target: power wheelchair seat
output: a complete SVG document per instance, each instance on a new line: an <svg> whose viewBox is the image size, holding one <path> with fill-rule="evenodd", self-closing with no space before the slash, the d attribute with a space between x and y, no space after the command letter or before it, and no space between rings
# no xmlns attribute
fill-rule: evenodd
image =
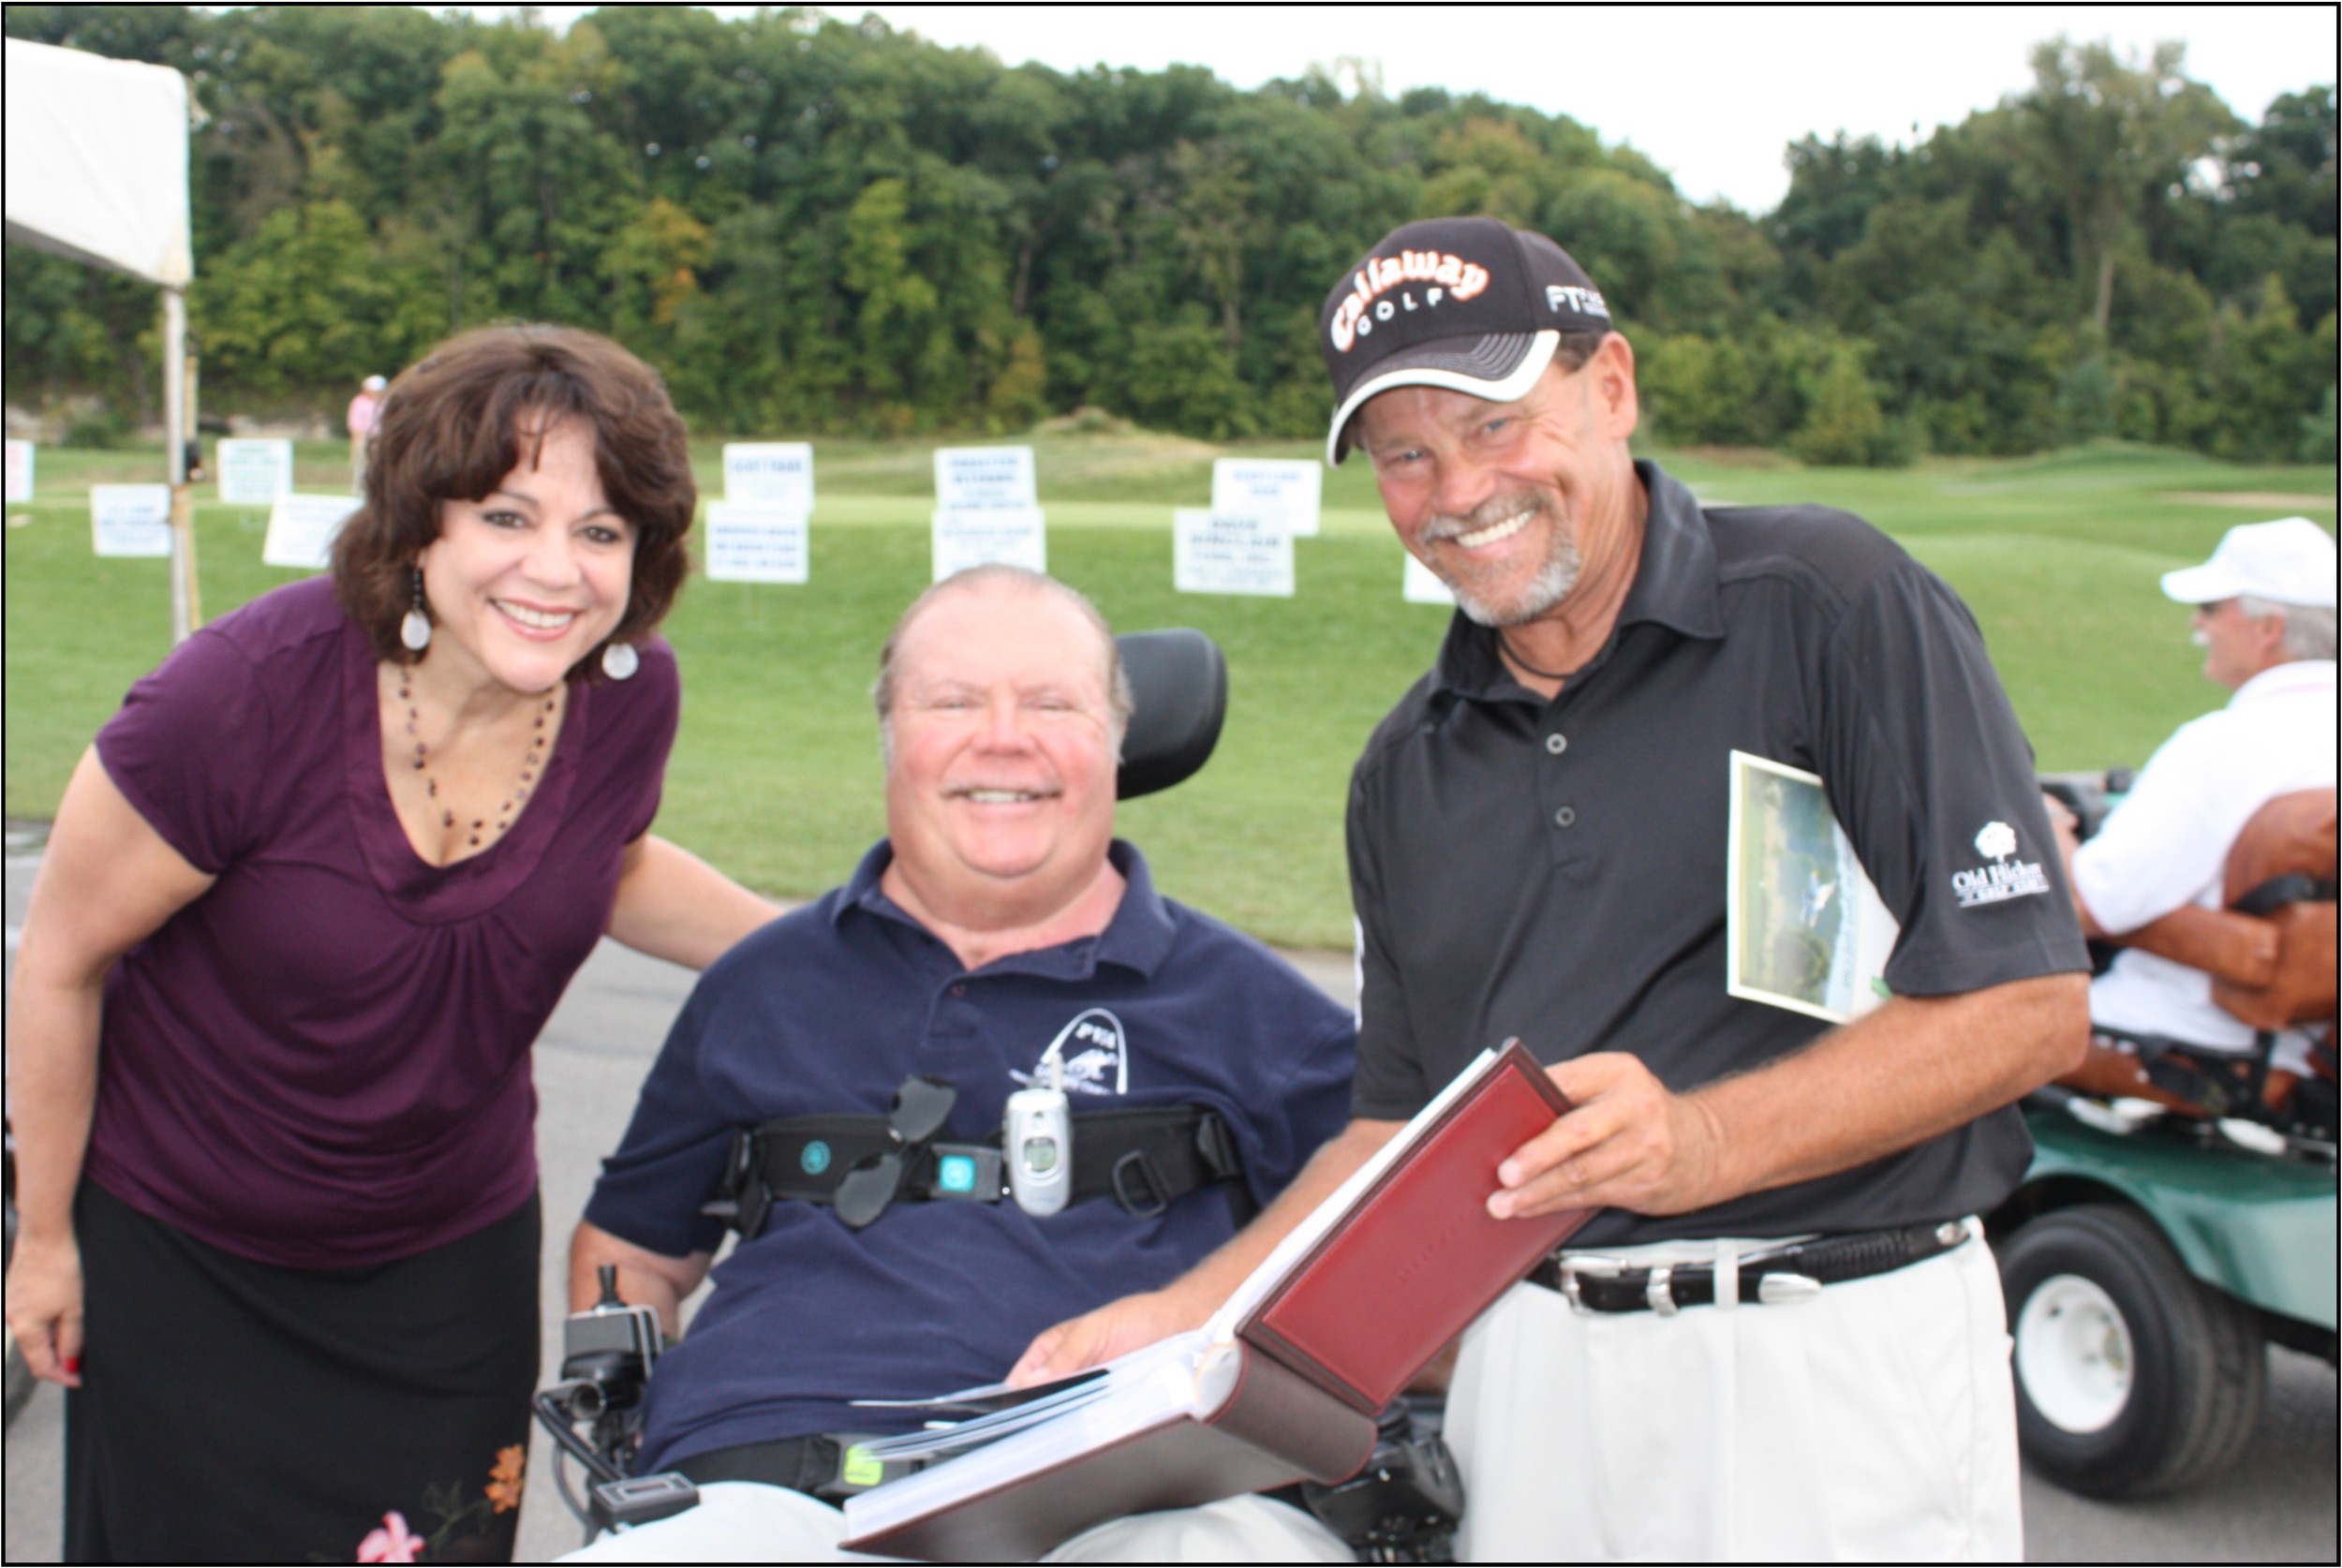
<svg viewBox="0 0 2342 1568"><path fill-rule="evenodd" d="M660 1351L660 1327L650 1308L628 1306L617 1297L614 1270L604 1268L598 1306L571 1316L566 1326L561 1382L533 1397L537 1418L556 1442L556 1482L571 1511L595 1530L619 1519L644 1523L689 1505L689 1492L628 1474L639 1436L642 1396ZM1117 799L1127 800L1170 789L1201 770L1216 747L1226 713L1227 675L1224 655L1210 638L1193 629L1175 629L1121 634L1116 639L1133 700L1117 779ZM582 1501L571 1493L563 1459L575 1458L589 1476L589 1500Z"/></svg>
<svg viewBox="0 0 2342 1568"><path fill-rule="evenodd" d="M614 1269L603 1268L600 1304L567 1320L561 1382L535 1396L535 1413L557 1444L555 1482L571 1511L594 1532L616 1523L645 1523L692 1506L696 1493L682 1476L631 1476L630 1463L639 1443L642 1398L662 1346L653 1310L618 1300ZM1306 1507L1357 1549L1361 1561L1444 1561L1464 1501L1453 1459L1438 1431L1443 1400L1408 1394L1380 1415L1374 1454L1357 1475L1335 1486L1304 1485L1285 1500ZM1203 632L1180 629L1121 634L1117 640L1133 701L1117 782L1117 799L1127 800L1170 789L1200 772L1216 747L1227 708L1227 671L1223 651ZM569 1487L564 1461L573 1458L588 1472L589 1497L581 1502Z"/></svg>

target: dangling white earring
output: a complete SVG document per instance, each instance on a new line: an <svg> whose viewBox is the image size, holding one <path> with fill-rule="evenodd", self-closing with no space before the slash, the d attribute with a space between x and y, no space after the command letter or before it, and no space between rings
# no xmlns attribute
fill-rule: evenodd
<svg viewBox="0 0 2342 1568"><path fill-rule="evenodd" d="M613 642L605 645L601 661L603 673L614 680L624 681L633 676L639 668L640 660L637 651L630 643Z"/></svg>
<svg viewBox="0 0 2342 1568"><path fill-rule="evenodd" d="M424 608L424 585L420 567L413 569L413 602L403 617L400 626L400 641L407 649L419 654L426 650L432 639L432 626Z"/></svg>

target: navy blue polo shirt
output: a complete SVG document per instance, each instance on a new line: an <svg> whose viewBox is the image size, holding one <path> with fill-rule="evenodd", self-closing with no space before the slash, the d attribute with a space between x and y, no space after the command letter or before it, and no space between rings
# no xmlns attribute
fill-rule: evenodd
<svg viewBox="0 0 2342 1568"><path fill-rule="evenodd" d="M1156 894L1143 857L1118 839L1109 853L1128 883L1113 922L1097 937L1001 958L973 971L880 890L891 846L874 847L847 885L755 932L706 970L663 1045L619 1151L607 1161L585 1218L611 1234L669 1257L717 1249L724 1231L697 1211L715 1191L735 1127L801 1114L887 1111L900 1081L915 1072L947 1079L960 1091L944 1137L971 1141L999 1131L1006 1099L1067 1026L1088 1012L1092 1025L1061 1048L1073 1109L1200 1103L1218 1111L1238 1138L1253 1198L1266 1205L1345 1121L1354 1051L1353 1018L1260 943ZM808 1433L908 1429L916 1417L850 1408L852 1398L915 1398L1000 1379L1039 1330L1128 1294L1166 1284L1234 1235L1225 1193L1207 1187L1144 1219L1100 1199L1037 1220L1010 1203L902 1202L857 1234L824 1206L778 1203L765 1231L715 1267L712 1294L650 1383L642 1468L653 1471L691 1454Z"/></svg>
<svg viewBox="0 0 2342 1568"><path fill-rule="evenodd" d="M2088 967L2076 916L2062 885L2027 744L1967 609L1940 580L1860 518L1822 507L1708 508L1653 465L1638 463L1650 507L1638 566L1610 638L1551 700L1516 682L1502 662L1493 631L1457 614L1435 667L1382 722L1354 772L1348 821L1350 867L1361 937L1361 1031L1354 1109L1363 1118L1406 1119L1479 1050L1517 1035L1547 1064L1595 1051L1629 1051L1678 1093L1799 1051L1828 1027L1817 1018L1727 995L1726 960L1729 753L1738 749L1820 776L1830 803L1902 932L1884 978L1899 995L1939 996ZM2009 1107L1867 1165L1676 1217L1602 1213L1579 1235L1578 1246L1868 1230L1990 1210L2022 1176L2032 1149L2020 1115Z"/></svg>

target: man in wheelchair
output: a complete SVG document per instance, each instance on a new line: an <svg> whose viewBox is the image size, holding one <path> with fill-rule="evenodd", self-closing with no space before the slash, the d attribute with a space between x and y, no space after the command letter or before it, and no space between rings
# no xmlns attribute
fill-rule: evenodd
<svg viewBox="0 0 2342 1568"><path fill-rule="evenodd" d="M869 1408L855 1399L918 1399L1001 1379L1037 1333L1062 1319L1170 1281L1224 1245L1346 1119L1353 1020L1261 945L1157 894L1138 851L1112 837L1119 752L1132 704L1117 643L1089 601L1047 577L990 566L946 580L912 605L887 642L875 694L883 739L887 834L845 886L761 930L707 970L677 1020L571 1242L572 1309L592 1307L602 1269L672 1335L678 1305L706 1276L728 1224L742 1234L686 1338L663 1354L645 1392L635 1475L678 1471L698 1486L697 1506L595 1541L586 1561L812 1560L836 1556L843 1521L835 1501L881 1478L854 1451L857 1438L915 1428L933 1411ZM1304 1511L1259 1497L1109 1522L1052 1554L1071 1560L1178 1561L1183 1556L1352 1561L1351 1549Z"/></svg>
<svg viewBox="0 0 2342 1568"><path fill-rule="evenodd" d="M2231 527L2209 561L2162 577L2165 594L2195 608L2195 641L2206 650L2203 674L2234 692L2227 706L2182 726L2157 752L2097 835L2074 846L2071 815L2055 811L2086 933L2121 949L2092 984L2093 1053L2082 1071L2063 1082L2097 1095L2139 1097L2199 1115L2269 1123L2331 1140L2334 1135L2335 664L2336 549L2331 536L2304 518ZM2298 1025L2324 1026L2322 1039Z"/></svg>

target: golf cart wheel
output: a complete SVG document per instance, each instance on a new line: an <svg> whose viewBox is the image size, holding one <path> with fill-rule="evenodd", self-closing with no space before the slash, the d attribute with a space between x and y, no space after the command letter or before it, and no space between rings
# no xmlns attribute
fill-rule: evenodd
<svg viewBox="0 0 2342 1568"><path fill-rule="evenodd" d="M2233 1463L2252 1433L2263 1398L2266 1359L2258 1317L2248 1307L2192 1278L2157 1227L2138 1210L2113 1204L2057 1209L2020 1228L2000 1250L1999 1264L2012 1337L2019 1436L2025 1458L2049 1478L2071 1490L2098 1497L2139 1496L2178 1489Z"/></svg>

